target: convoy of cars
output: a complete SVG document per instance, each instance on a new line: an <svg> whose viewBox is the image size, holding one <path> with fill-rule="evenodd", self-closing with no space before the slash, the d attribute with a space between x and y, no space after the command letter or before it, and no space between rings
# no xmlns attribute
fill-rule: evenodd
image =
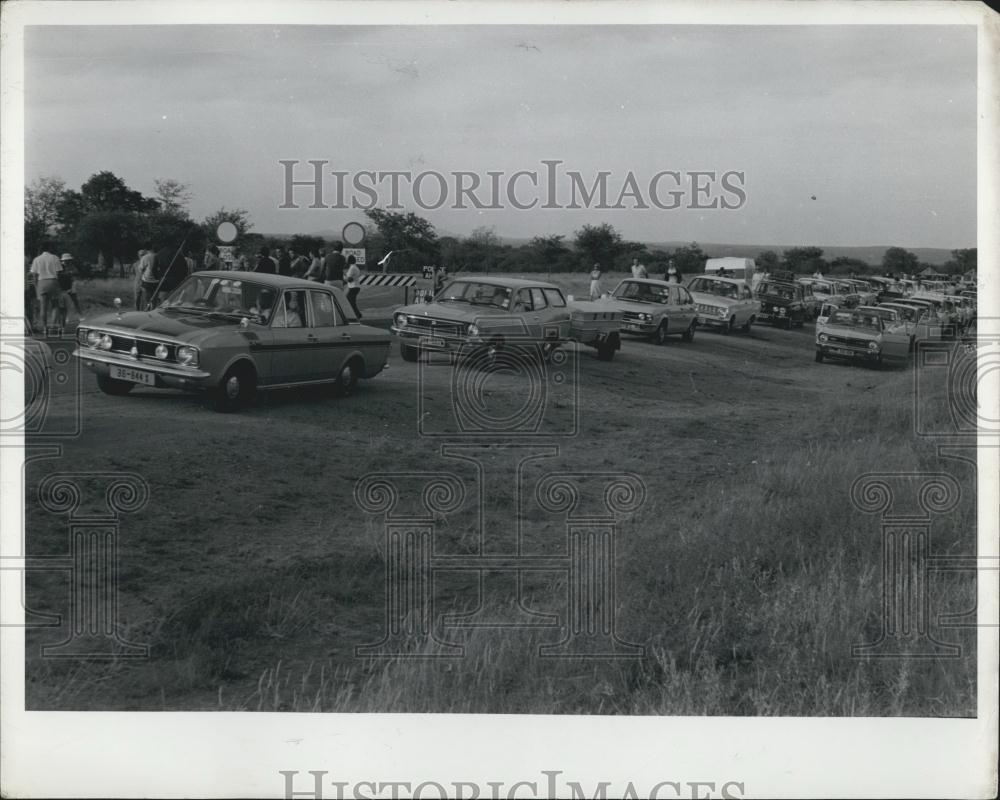
<svg viewBox="0 0 1000 800"><path fill-rule="evenodd" d="M193 274L152 311L123 312L118 299L115 311L80 321L74 354L95 376L101 392L123 396L139 385L206 393L215 409L226 412L245 406L258 391L328 384L349 395L359 380L373 378L387 368L392 335L398 339L402 360L415 362L424 353L492 356L505 347L533 343L542 359L571 341L595 348L598 358L609 362L621 348L623 336L641 337L662 345L673 334L690 343L698 327L748 331L759 320L790 329L815 316L815 361L844 360L877 366L907 363L918 342L956 337L975 323L975 291L955 293L910 291L900 282L828 280L776 273L756 281L755 291L745 279L709 273L692 277L687 285L640 278L625 279L610 293L595 301L576 301L551 282L504 277L454 278L434 295L394 311L389 331L360 323L341 289L295 278L247 272L207 271Z"/></svg>

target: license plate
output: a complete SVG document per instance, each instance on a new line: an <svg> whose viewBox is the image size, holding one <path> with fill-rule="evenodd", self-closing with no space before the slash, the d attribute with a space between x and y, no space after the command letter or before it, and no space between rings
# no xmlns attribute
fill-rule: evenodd
<svg viewBox="0 0 1000 800"><path fill-rule="evenodd" d="M844 355L851 356L855 355L855 352L851 350L838 348L831 348L830 352L839 355Z"/></svg>
<svg viewBox="0 0 1000 800"><path fill-rule="evenodd" d="M420 346L432 348L445 348L445 342L443 339L436 337L420 337Z"/></svg>
<svg viewBox="0 0 1000 800"><path fill-rule="evenodd" d="M111 377L115 379L152 386L155 386L155 376L151 373L139 370L113 365L110 368Z"/></svg>
<svg viewBox="0 0 1000 800"><path fill-rule="evenodd" d="M630 329L638 329L639 325L635 323L627 322L624 325L625 328Z"/></svg>

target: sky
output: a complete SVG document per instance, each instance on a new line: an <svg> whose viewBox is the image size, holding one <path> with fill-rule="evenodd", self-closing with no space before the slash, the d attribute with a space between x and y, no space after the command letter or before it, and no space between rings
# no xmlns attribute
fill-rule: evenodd
<svg viewBox="0 0 1000 800"><path fill-rule="evenodd" d="M97 171L110 170L149 196L158 177L189 184L192 216L199 220L222 206L247 208L257 232L290 234L337 231L362 211L305 208L312 194L297 189L298 209L284 209L284 159L302 162L301 178L311 174L304 163L315 158L351 175L361 171L472 171L487 181L486 171L543 170L542 159L557 159L590 182L599 170L610 171L611 204L630 170L647 196L649 180L659 171L741 171L746 201L739 209L453 209L450 202L438 210L422 210L402 191L403 205L432 221L440 233L466 234L485 226L508 238L571 233L585 224L612 223L628 240L791 245L885 245L956 248L976 245L976 32L973 26L606 26L402 27L380 26L58 26L27 28L25 42L25 181L54 174L75 188ZM332 204L334 183L328 179L323 200ZM519 195L542 196L523 183Z"/></svg>

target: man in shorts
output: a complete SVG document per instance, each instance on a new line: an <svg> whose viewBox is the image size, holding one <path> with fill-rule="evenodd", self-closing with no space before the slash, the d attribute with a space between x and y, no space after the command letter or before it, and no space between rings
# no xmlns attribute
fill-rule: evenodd
<svg viewBox="0 0 1000 800"><path fill-rule="evenodd" d="M40 302L40 313L43 330L47 335L49 328L51 310L58 308L60 291L58 277L63 268L59 257L52 252L55 248L51 242L45 242L42 246L42 253L33 260L30 269L35 278L37 296Z"/></svg>

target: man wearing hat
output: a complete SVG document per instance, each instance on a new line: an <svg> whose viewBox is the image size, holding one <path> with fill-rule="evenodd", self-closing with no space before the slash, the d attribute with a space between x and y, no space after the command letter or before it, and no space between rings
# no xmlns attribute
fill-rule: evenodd
<svg viewBox="0 0 1000 800"><path fill-rule="evenodd" d="M68 312L66 301L67 294L73 304L77 316L82 319L82 314L75 287L75 275L76 267L74 257L69 253L64 253L60 259L62 268L57 277L58 282L61 292L57 302L59 327L64 329Z"/></svg>
<svg viewBox="0 0 1000 800"><path fill-rule="evenodd" d="M50 242L44 242L42 246L42 253L33 259L29 272L35 276L36 293L40 304L41 319L43 330L48 333L51 309L58 307L59 286L58 277L63 268L60 259L52 252L56 247Z"/></svg>

